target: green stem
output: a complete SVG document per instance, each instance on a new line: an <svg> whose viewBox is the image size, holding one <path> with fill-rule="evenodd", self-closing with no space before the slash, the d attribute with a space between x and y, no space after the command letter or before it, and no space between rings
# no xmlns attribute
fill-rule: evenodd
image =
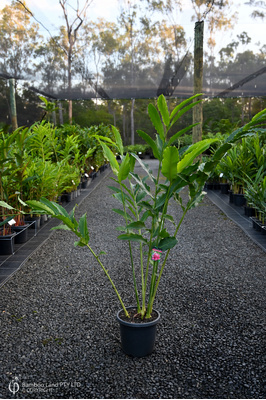
<svg viewBox="0 0 266 400"><path fill-rule="evenodd" d="M138 312L140 312L140 305L138 293L136 280L134 264L133 256L132 251L131 243L129 241L129 248L131 263L133 279L134 286L135 296L136 299ZM128 222L126 214L126 209L125 198L123 190L121 183L120 184L120 188L122 196L123 209L124 209L126 225L128 225Z"/></svg>
<svg viewBox="0 0 266 400"><path fill-rule="evenodd" d="M145 287L143 291L145 296L147 289L147 285L149 268L150 260L152 249L152 233L154 229L155 221L155 216L153 216L152 221L151 233L150 238L148 255L147 262L145 278L145 284L144 282ZM162 161L159 161L159 165L155 187L154 206L156 201L156 200L158 192L158 185L160 176L161 162ZM145 302L145 299L144 300Z"/></svg>
<svg viewBox="0 0 266 400"><path fill-rule="evenodd" d="M156 283L154 292L151 300L149 303L149 308L147 308L146 318L148 318L151 316L150 314L152 310L153 305L156 295L157 291L160 281L163 271L171 249L168 249L168 250L165 257ZM174 238L176 236L179 229L186 214L188 210L189 209L185 209L177 227L174 234Z"/></svg>
<svg viewBox="0 0 266 400"><path fill-rule="evenodd" d="M126 316L129 317L128 311L127 311L115 285L112 280L109 274L107 269L104 266L97 255L94 252L91 247L88 244L86 245L93 255L101 267L108 278L113 287L118 298L121 304L123 309Z"/></svg>
<svg viewBox="0 0 266 400"><path fill-rule="evenodd" d="M158 269L159 261L155 261L153 265L152 277L151 280L149 296L146 318L149 318L152 310L152 306L154 299L156 291L156 287L155 287L157 271ZM164 215L166 214L168 206L169 200L169 186L162 213L156 242L157 247L160 239L160 232L162 231L164 224Z"/></svg>

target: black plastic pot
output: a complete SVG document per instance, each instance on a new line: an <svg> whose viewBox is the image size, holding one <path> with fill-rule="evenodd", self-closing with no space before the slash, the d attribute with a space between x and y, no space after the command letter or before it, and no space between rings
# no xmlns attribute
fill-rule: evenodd
<svg viewBox="0 0 266 400"><path fill-rule="evenodd" d="M220 183L218 182L213 182L213 190L220 190Z"/></svg>
<svg viewBox="0 0 266 400"><path fill-rule="evenodd" d="M228 183L220 183L220 186L221 194L228 194L229 189L230 187Z"/></svg>
<svg viewBox="0 0 266 400"><path fill-rule="evenodd" d="M120 325L120 329L122 349L126 354L135 357L144 357L152 353L154 349L156 335L156 331L157 325L160 319L160 313L155 310L158 316L154 321L142 323L135 323L129 322L122 320L119 316L122 311L124 310L120 310L117 314L117 319ZM127 307L127 310L131 309L136 307Z"/></svg>
<svg viewBox="0 0 266 400"><path fill-rule="evenodd" d="M250 217L251 220L253 225L253 229L255 229L257 231L261 232L262 226L261 222L256 218L254 217Z"/></svg>
<svg viewBox="0 0 266 400"><path fill-rule="evenodd" d="M15 238L15 244L21 244L27 242L28 238L28 232L29 226L27 223L26 225L18 226L12 226L12 231L16 233Z"/></svg>
<svg viewBox="0 0 266 400"><path fill-rule="evenodd" d="M205 184L205 188L208 190L212 190L213 188L213 183L209 182L206 182Z"/></svg>
<svg viewBox="0 0 266 400"><path fill-rule="evenodd" d="M235 205L240 207L245 205L246 204L246 200L243 194L233 194L233 202Z"/></svg>
<svg viewBox="0 0 266 400"><path fill-rule="evenodd" d="M13 233L13 234L2 236L0 236L0 255L12 255L14 252L14 246L16 233Z"/></svg>
<svg viewBox="0 0 266 400"><path fill-rule="evenodd" d="M251 217L255 216L255 209L253 207L245 206L244 208L244 212L246 216Z"/></svg>
<svg viewBox="0 0 266 400"><path fill-rule="evenodd" d="M228 191L229 195L229 203L233 203L234 202L233 198L233 194L232 190L230 190Z"/></svg>
<svg viewBox="0 0 266 400"><path fill-rule="evenodd" d="M39 229L40 227L40 216L35 216L37 215L33 216L27 215L25 217L25 222L30 224L29 228L32 229ZM34 223L34 224L32 223L33 221Z"/></svg>

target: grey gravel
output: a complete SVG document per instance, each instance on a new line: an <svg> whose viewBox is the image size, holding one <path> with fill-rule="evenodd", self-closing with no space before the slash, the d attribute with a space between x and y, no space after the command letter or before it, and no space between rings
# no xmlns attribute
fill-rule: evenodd
<svg viewBox="0 0 266 400"><path fill-rule="evenodd" d="M110 285L95 261L85 248L75 248L73 244L75 240L71 232L55 231L24 265L0 290L1 318L0 336L1 340L0 371L1 381L0 398L265 398L265 253L257 246L213 204L206 197L201 205L188 214L179 232L179 242L169 258L155 306L161 312L161 321L158 328L156 348L153 354L141 359L128 357L121 351L118 324L115 317L120 306ZM108 254L101 256L127 305L134 305L131 281L130 264L126 243L117 240L114 227L119 221L119 216L111 211L118 203L110 195L110 181L108 177L77 208L77 216L87 211L92 246L97 252L104 251ZM175 214L180 214L174 203L171 208Z"/></svg>

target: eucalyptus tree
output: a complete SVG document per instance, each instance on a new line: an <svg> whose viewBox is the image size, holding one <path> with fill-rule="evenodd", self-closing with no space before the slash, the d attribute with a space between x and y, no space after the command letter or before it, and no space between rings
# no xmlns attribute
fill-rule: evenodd
<svg viewBox="0 0 266 400"><path fill-rule="evenodd" d="M67 59L67 68L68 90L70 95L72 87L72 69L73 59L78 51L77 46L78 36L78 32L83 23L86 16L86 11L93 1L94 0L84 0L80 8L80 0L76 0L76 6L74 6L67 0L59 0L59 3L62 9L65 21L66 34L66 38L61 45L66 55ZM72 124L72 101L70 98L69 103L69 123Z"/></svg>
<svg viewBox="0 0 266 400"><path fill-rule="evenodd" d="M13 78L25 78L32 75L32 62L35 55L35 51L38 39L40 38L38 31L39 29L37 23L32 23L29 15L21 3L12 0L10 7L9 5L5 6L0 12L0 73Z"/></svg>

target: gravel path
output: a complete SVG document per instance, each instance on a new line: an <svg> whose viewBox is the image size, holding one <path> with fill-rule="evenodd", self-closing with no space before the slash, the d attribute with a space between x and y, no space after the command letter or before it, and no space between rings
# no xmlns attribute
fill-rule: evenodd
<svg viewBox="0 0 266 400"><path fill-rule="evenodd" d="M120 348L119 329L115 316L120 306L108 282L96 263L84 248L75 248L73 234L65 231L54 231L49 238L11 279L0 290L1 320L0 334L2 347L0 356L1 398L265 398L265 253L215 207L206 197L202 204L187 215L179 233L179 242L168 261L155 306L161 313L161 321L158 330L156 349L152 355L141 359L135 359L124 355ZM107 187L110 182L108 176L78 208L77 216L87 211L93 249L106 251L109 255L101 256L127 305L134 304L128 253L126 244L116 240L117 232L112 228L117 224L119 216L110 210L118 205ZM174 212L178 215L177 207L173 204Z"/></svg>

